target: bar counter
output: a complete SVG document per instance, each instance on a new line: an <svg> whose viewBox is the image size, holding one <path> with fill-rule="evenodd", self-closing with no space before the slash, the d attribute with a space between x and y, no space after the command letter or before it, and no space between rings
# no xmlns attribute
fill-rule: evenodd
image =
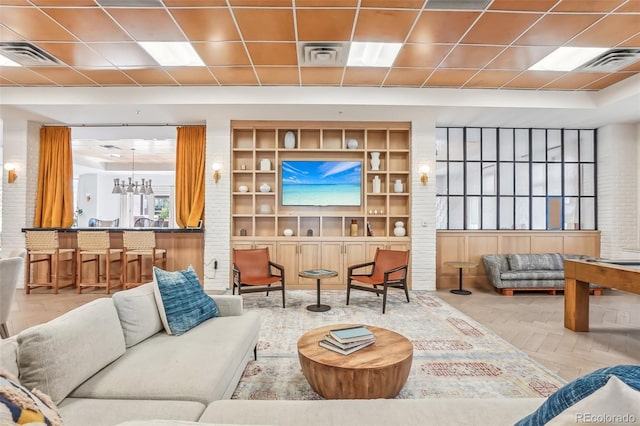
<svg viewBox="0 0 640 426"><path fill-rule="evenodd" d="M133 228L89 227L85 228L23 228L22 231L58 230L60 248L77 248L76 232L81 231L109 231L111 248L122 248L122 231L154 231L156 235L156 243L158 248L163 248L167 250L167 270L173 271L187 268L191 263L202 284L204 277L204 230L199 228ZM144 265L145 272L149 270L150 265Z"/></svg>

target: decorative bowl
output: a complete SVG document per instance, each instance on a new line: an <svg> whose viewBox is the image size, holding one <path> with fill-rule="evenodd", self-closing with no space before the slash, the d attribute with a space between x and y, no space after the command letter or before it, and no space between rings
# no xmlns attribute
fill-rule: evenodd
<svg viewBox="0 0 640 426"><path fill-rule="evenodd" d="M239 191L242 192L248 192L248 186L244 185L240 185L238 188Z"/></svg>
<svg viewBox="0 0 640 426"><path fill-rule="evenodd" d="M260 187L260 191L266 193L266 192L270 192L271 188L269 184L265 183L263 183Z"/></svg>
<svg viewBox="0 0 640 426"><path fill-rule="evenodd" d="M358 145L358 141L355 139L349 139L347 142L347 148L350 149L357 149L359 144Z"/></svg>
<svg viewBox="0 0 640 426"><path fill-rule="evenodd" d="M284 236L289 237L293 235L293 230L288 228L286 229L284 229L283 234Z"/></svg>

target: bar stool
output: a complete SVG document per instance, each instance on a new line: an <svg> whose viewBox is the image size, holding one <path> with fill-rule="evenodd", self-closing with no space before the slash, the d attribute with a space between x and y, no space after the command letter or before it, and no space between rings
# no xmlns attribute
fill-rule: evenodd
<svg viewBox="0 0 640 426"><path fill-rule="evenodd" d="M156 239L154 231L123 231L123 256L125 263L125 268L123 275L124 289L134 287L142 284L142 256L151 256L151 269L158 264L162 269L166 269L167 257L167 251L156 247ZM137 265L135 271L135 282L128 282L128 263L134 263ZM129 256L135 256L135 258L130 260Z"/></svg>
<svg viewBox="0 0 640 426"><path fill-rule="evenodd" d="M105 287L107 295L113 286L111 284L112 277L116 276L118 280L118 284L113 287L119 287L123 285L123 276L124 264L123 249L118 249L110 248L110 240L108 231L78 231L77 236L77 263L78 273L77 292L81 293L83 287ZM94 268L93 272L93 281L85 281L83 277L83 264L93 264ZM120 271L116 274L111 274L111 265L116 262L120 262ZM104 257L104 273L100 274L101 257ZM104 281L99 280L104 277Z"/></svg>
<svg viewBox="0 0 640 426"><path fill-rule="evenodd" d="M77 284L76 283L75 271L76 267L75 249L71 248L59 248L58 232L54 230L32 230L25 231L26 247L26 257L25 288L26 294L30 294L31 288L42 287L53 288L54 294L58 294L58 289ZM32 279L31 265L36 263L47 262L47 269L46 282L36 282L37 270L34 273L33 282ZM71 273L61 275L61 266L66 262L71 262ZM60 278L70 278L71 282L61 287L60 284Z"/></svg>

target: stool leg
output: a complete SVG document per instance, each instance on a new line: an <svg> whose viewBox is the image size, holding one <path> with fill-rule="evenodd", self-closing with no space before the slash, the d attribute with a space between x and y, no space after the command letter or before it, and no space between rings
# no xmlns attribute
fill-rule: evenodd
<svg viewBox="0 0 640 426"><path fill-rule="evenodd" d="M25 283L25 291L27 295L30 294L31 271L31 267L32 255L28 252L26 256L26 260Z"/></svg>
<svg viewBox="0 0 640 426"><path fill-rule="evenodd" d="M106 261L105 266L106 270L105 275L106 273L106 294L110 294L110 282L111 276L110 278L111 260L110 253L111 252L107 251L106 256Z"/></svg>
<svg viewBox="0 0 640 426"><path fill-rule="evenodd" d="M83 264L82 259L82 255L80 251L78 251L77 254L76 266L77 268L77 280L76 284L77 288L77 293L81 295L81 285L83 281L82 272L82 266Z"/></svg>
<svg viewBox="0 0 640 426"><path fill-rule="evenodd" d="M54 290L54 294L58 294L59 286L60 265L59 260L59 253L56 249L56 252L53 258L55 261L55 277L53 283ZM51 265L53 265L53 261L52 259ZM50 269L51 271L51 266Z"/></svg>

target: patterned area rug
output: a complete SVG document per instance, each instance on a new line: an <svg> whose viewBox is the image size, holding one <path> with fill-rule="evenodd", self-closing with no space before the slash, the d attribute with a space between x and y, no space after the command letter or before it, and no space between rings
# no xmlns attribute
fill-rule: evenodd
<svg viewBox="0 0 640 426"><path fill-rule="evenodd" d="M350 306L345 305L345 293L338 291L323 291L321 303L331 305L331 310L321 313L310 312L305 307L316 302L316 291L290 290L287 294L287 308L282 310L280 293L272 293L267 297L262 293L243 295L245 309L260 311L262 322L258 350L258 360L249 363L231 399L284 399L288 400L321 399L310 387L301 372L296 345L298 338L307 331L320 326L340 323L367 324L394 330L412 341L414 348L413 365L407 382L397 398L407 399L442 398L547 397L566 382L489 330L443 301L432 292L416 291L410 293L411 303L406 303L403 293L393 291L389 296L385 315L381 314L381 299L372 294L359 291L352 292Z"/></svg>

